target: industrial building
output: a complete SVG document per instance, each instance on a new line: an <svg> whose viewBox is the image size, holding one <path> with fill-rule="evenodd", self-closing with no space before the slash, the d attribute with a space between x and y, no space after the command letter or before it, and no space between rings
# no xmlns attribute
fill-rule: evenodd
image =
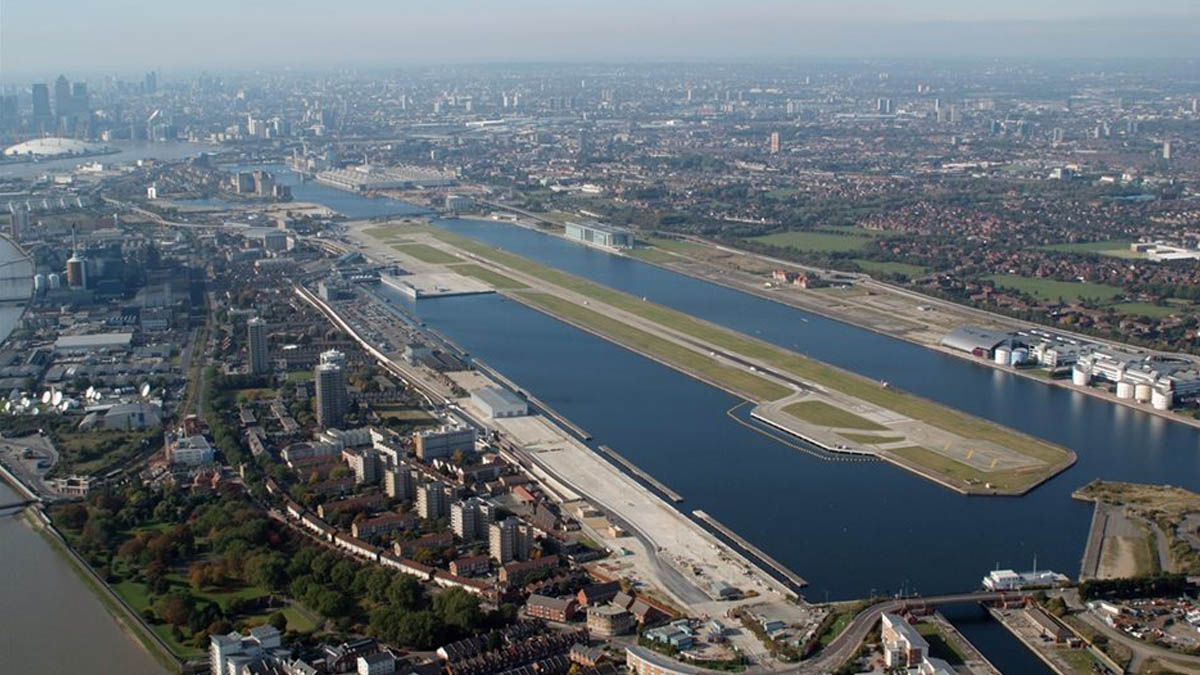
<svg viewBox="0 0 1200 675"><path fill-rule="evenodd" d="M1023 573L1019 573L1013 570L992 570L982 581L983 587L990 591L997 591L1018 590L1034 588L1051 588L1069 585L1070 581L1065 575L1048 570L1037 570Z"/></svg>
<svg viewBox="0 0 1200 675"><path fill-rule="evenodd" d="M584 221L582 222L566 222L564 234L566 238L583 243L608 249L630 249L635 247L635 238L632 232L624 228L620 228L593 221Z"/></svg>
<svg viewBox="0 0 1200 675"><path fill-rule="evenodd" d="M497 419L524 416L528 414L528 405L524 399L510 391L499 387L490 386L477 389L471 393L471 400L474 406L478 408L491 419Z"/></svg>
<svg viewBox="0 0 1200 675"><path fill-rule="evenodd" d="M1077 386L1100 385L1110 387L1117 398L1149 405L1158 411L1172 410L1181 400L1194 399L1200 396L1200 369L1189 359L1149 355L1126 351L1070 335L1053 333L1042 329L1030 329L1013 332L994 331L975 326L964 326L946 335L941 342L942 346L958 351L966 352L999 365L1016 367L1034 365L1064 374L1069 370L1072 383Z"/></svg>
<svg viewBox="0 0 1200 675"><path fill-rule="evenodd" d="M315 177L317 181L339 189L355 192L366 192L374 190L407 189L418 187L444 187L456 183L455 177L451 174L435 170L412 166L378 167L364 164L343 169L333 169L317 173Z"/></svg>
<svg viewBox="0 0 1200 675"><path fill-rule="evenodd" d="M1010 342L1012 338L1011 333L986 329L978 326L967 325L959 328L946 335L941 341L941 345L948 348L969 353L982 358L991 358L995 349Z"/></svg>

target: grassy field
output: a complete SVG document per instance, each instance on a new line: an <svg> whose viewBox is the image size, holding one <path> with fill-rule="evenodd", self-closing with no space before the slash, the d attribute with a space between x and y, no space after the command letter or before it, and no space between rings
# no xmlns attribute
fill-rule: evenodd
<svg viewBox="0 0 1200 675"><path fill-rule="evenodd" d="M793 231L772 234L752 238L753 241L775 246L786 247L802 250L826 253L841 252L850 252L863 249L874 238L870 236L864 236L859 233L835 234L831 232L815 231Z"/></svg>
<svg viewBox="0 0 1200 675"><path fill-rule="evenodd" d="M1070 672L1079 675L1089 675L1104 670L1097 670L1101 663L1088 649L1080 649L1062 648L1054 650L1056 659L1070 668Z"/></svg>
<svg viewBox="0 0 1200 675"><path fill-rule="evenodd" d="M830 388L969 439L987 440L1058 467L1070 463L1075 458L1069 451L897 389L883 387L877 382L695 318L667 307L644 301L602 285L576 277L535 262L444 231L436 231L435 236L457 247L509 267L513 267L553 285L568 289L717 346L724 350L764 362L805 380ZM1037 477L1031 476L1027 482L1035 485ZM621 322L609 321L628 330ZM780 390L784 388L772 384L772 389Z"/></svg>
<svg viewBox="0 0 1200 675"><path fill-rule="evenodd" d="M874 436L866 434L858 434L847 432L837 434L853 442L864 444L880 444L898 442L905 439L901 436Z"/></svg>
<svg viewBox="0 0 1200 675"><path fill-rule="evenodd" d="M919 277L928 274L930 270L927 267L905 263L877 261L861 259L855 259L854 262L864 270L869 273L892 274L903 274L910 277Z"/></svg>
<svg viewBox="0 0 1200 675"><path fill-rule="evenodd" d="M1039 479L1046 474L1042 471L1006 471L984 472L919 446L910 446L886 451L913 464L932 471L958 485L965 486L969 481L981 485L989 482L997 490L1016 490L1028 485L1031 479Z"/></svg>
<svg viewBox="0 0 1200 675"><path fill-rule="evenodd" d="M1155 318L1159 318L1176 314L1184 314L1195 313L1195 309L1189 307L1185 309L1184 307L1175 305L1161 306L1149 303L1135 302L1129 302L1127 303L1118 303L1111 306L1116 312L1124 314L1135 314Z"/></svg>
<svg viewBox="0 0 1200 675"><path fill-rule="evenodd" d="M558 316L597 332L634 349L643 352L663 361L717 382L757 400L772 400L781 398L791 393L789 389L739 368L722 365L705 355L688 348L638 329L617 320L558 297L536 292L523 292L516 295L522 300L553 315Z"/></svg>
<svg viewBox="0 0 1200 675"><path fill-rule="evenodd" d="M1048 279L1023 277L1016 275L990 275L987 279L993 281L997 287L1007 288L1038 297L1044 300L1055 300L1062 299L1068 302L1085 299L1107 302L1124 292L1121 288L1107 285L1082 282L1066 282Z"/></svg>
<svg viewBox="0 0 1200 675"><path fill-rule="evenodd" d="M1129 249L1134 240L1126 239L1109 240L1069 244L1059 244L1040 247L1041 250L1068 253L1094 253L1104 255L1113 255L1117 257L1130 257L1123 254L1136 255Z"/></svg>
<svg viewBox="0 0 1200 675"><path fill-rule="evenodd" d="M817 425L838 428L848 428L873 431L884 431L888 428L878 424L864 418L821 401L800 401L783 407L784 412L806 422Z"/></svg>
<svg viewBox="0 0 1200 675"><path fill-rule="evenodd" d="M657 247L639 247L628 252L629 256L651 263L667 263L680 261L679 256Z"/></svg>
<svg viewBox="0 0 1200 675"><path fill-rule="evenodd" d="M398 251L424 262L432 264L450 264L462 262L461 259L426 244L415 243L411 244L400 244L392 246Z"/></svg>
<svg viewBox="0 0 1200 675"><path fill-rule="evenodd" d="M476 278L498 289L505 289L510 290L528 288L525 284L474 263L467 263L450 266L457 273Z"/></svg>
<svg viewBox="0 0 1200 675"><path fill-rule="evenodd" d="M303 370L299 371L292 371L287 373L285 378L287 382L292 383L305 382L313 380L314 374L312 370Z"/></svg>
<svg viewBox="0 0 1200 675"><path fill-rule="evenodd" d="M851 601L834 606L832 618L825 626L818 638L818 642L822 647L826 646L839 636L849 625L855 616L867 607L868 603L864 601Z"/></svg>

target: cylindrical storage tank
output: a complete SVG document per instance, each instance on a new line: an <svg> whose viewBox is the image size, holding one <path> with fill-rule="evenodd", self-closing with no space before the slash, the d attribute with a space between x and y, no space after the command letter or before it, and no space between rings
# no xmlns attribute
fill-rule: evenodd
<svg viewBox="0 0 1200 675"><path fill-rule="evenodd" d="M1173 407L1174 399L1173 391L1169 389L1154 389L1151 396L1151 403L1152 407L1158 410L1169 410Z"/></svg>
<svg viewBox="0 0 1200 675"><path fill-rule="evenodd" d="M1135 389L1133 383L1126 380L1122 380L1116 384L1116 396L1121 399L1131 399L1134 397Z"/></svg>
<svg viewBox="0 0 1200 675"><path fill-rule="evenodd" d="M1029 353L1027 349L1019 348L1012 351L1010 359L1010 365L1016 366L1017 365L1022 364L1028 360Z"/></svg>
<svg viewBox="0 0 1200 675"><path fill-rule="evenodd" d="M59 288L61 284L60 277L58 273L50 273L47 277L47 284L49 289L53 290Z"/></svg>
<svg viewBox="0 0 1200 675"><path fill-rule="evenodd" d="M34 274L34 292L39 293L44 292L46 288L46 275L42 273Z"/></svg>
<svg viewBox="0 0 1200 675"><path fill-rule="evenodd" d="M1135 392L1134 397L1136 401L1144 403L1150 401L1152 396L1152 389L1151 385L1144 383L1140 383L1135 386Z"/></svg>
<svg viewBox="0 0 1200 675"><path fill-rule="evenodd" d="M1090 382L1091 377L1089 372L1081 366L1077 365L1072 368L1072 383L1077 386L1087 386Z"/></svg>
<svg viewBox="0 0 1200 675"><path fill-rule="evenodd" d="M1006 347L997 347L994 352L994 362L1003 365L1009 365L1012 351Z"/></svg>

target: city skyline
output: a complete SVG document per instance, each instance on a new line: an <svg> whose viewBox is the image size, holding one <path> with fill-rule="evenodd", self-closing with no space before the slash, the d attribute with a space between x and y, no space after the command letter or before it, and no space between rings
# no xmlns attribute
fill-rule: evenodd
<svg viewBox="0 0 1200 675"><path fill-rule="evenodd" d="M489 62L621 62L759 60L819 58L996 58L1193 58L1200 54L1200 10L1192 3L1170 0L1142 4L1133 12L1125 3L1036 3L1023 1L999 7L965 7L940 0L907 3L902 8L877 0L843 3L760 0L737 4L708 2L703 9L672 0L645 5L625 1L566 8L541 0L526 0L508 5L499 13L469 0L414 7L375 2L359 3L355 12L331 17L314 3L260 3L251 8L225 1L192 6L144 7L138 2L123 2L127 11L95 8L73 0L50 10L37 5L6 6L0 33L0 61L5 80L48 76L61 70L104 72L114 70L294 67L367 67ZM108 36L98 53L93 42L100 36Z"/></svg>

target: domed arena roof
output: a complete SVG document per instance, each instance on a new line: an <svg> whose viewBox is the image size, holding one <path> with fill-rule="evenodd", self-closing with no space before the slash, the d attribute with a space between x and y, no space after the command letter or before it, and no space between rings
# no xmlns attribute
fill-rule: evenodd
<svg viewBox="0 0 1200 675"><path fill-rule="evenodd" d="M74 139L57 137L48 137L29 140L9 147L4 150L5 156L32 156L41 157L90 154L104 151L106 146Z"/></svg>

